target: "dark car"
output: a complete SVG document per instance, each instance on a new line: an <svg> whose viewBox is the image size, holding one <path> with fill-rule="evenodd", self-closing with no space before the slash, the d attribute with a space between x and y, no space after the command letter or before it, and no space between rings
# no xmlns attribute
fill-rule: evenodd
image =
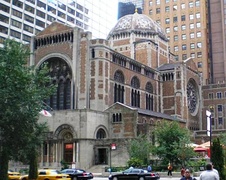
<svg viewBox="0 0 226 180"><path fill-rule="evenodd" d="M65 169L61 171L62 173L67 174L71 177L71 180L75 180L86 179L93 179L93 174L89 172L86 172L86 171L82 169L77 169L78 168L74 169Z"/></svg>
<svg viewBox="0 0 226 180"><path fill-rule="evenodd" d="M133 169L128 169L122 172L123 173L113 174L109 175L109 180L122 180L120 179L127 180L131 180L129 179L134 180L156 180L160 179L160 175L158 173L154 172L146 172L148 171L143 169L131 168Z"/></svg>

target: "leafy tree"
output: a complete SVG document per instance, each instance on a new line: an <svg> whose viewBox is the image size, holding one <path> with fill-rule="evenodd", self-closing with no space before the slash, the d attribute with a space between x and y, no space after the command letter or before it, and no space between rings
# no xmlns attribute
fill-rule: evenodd
<svg viewBox="0 0 226 180"><path fill-rule="evenodd" d="M155 129L155 134L156 138L157 146L153 148L152 152L153 154L158 156L159 158L165 162L169 162L173 164L177 164L184 165L189 159L195 155L195 152L194 152L192 147L188 145L191 144L190 138L190 134L189 130L185 128L181 128L178 122L174 122L170 123L166 122L163 122L162 124Z"/></svg>
<svg viewBox="0 0 226 180"><path fill-rule="evenodd" d="M135 159L139 160L144 164L148 164L148 163L150 152L151 145L146 136L143 136L141 135L139 136L135 139L130 140L128 147L128 150L130 158L131 160L132 158Z"/></svg>
<svg viewBox="0 0 226 180"><path fill-rule="evenodd" d="M49 85L50 77L46 75L46 69L36 70L32 67L27 66L27 61L30 53L27 47L15 41L7 39L4 43L4 47L0 49L0 122L0 180L8 180L8 166L9 160L14 160L18 159L19 154L22 154L24 147L28 147L34 134L39 126L38 122L39 112L42 108L42 100L50 96L53 90L53 86Z"/></svg>
<svg viewBox="0 0 226 180"><path fill-rule="evenodd" d="M215 168L217 169L219 173L220 179L225 179L224 168L224 157L223 148L220 142L219 138L217 138L213 140L213 145L211 147L211 160L214 165L214 169Z"/></svg>

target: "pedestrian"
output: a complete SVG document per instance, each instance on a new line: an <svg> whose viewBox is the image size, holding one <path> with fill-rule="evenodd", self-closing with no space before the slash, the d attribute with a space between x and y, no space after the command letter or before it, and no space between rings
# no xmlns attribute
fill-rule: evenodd
<svg viewBox="0 0 226 180"><path fill-rule="evenodd" d="M168 168L168 176L172 176L172 171L173 167L171 163L170 162L167 168Z"/></svg>
<svg viewBox="0 0 226 180"><path fill-rule="evenodd" d="M212 169L219 177L219 173L217 169L215 169L213 163L211 163L212 165Z"/></svg>
<svg viewBox="0 0 226 180"><path fill-rule="evenodd" d="M181 176L184 177L185 175L185 169L182 165L181 172Z"/></svg>
<svg viewBox="0 0 226 180"><path fill-rule="evenodd" d="M184 174L184 178L183 176L180 180L196 180L196 178L192 178L191 174L189 169L186 169Z"/></svg>
<svg viewBox="0 0 226 180"><path fill-rule="evenodd" d="M153 171L152 170L152 169L151 165L148 165L147 170L149 172Z"/></svg>
<svg viewBox="0 0 226 180"><path fill-rule="evenodd" d="M212 168L213 168L211 163L210 163L206 165L206 170L201 173L200 176L200 180L219 180L219 177L216 172L214 172Z"/></svg>

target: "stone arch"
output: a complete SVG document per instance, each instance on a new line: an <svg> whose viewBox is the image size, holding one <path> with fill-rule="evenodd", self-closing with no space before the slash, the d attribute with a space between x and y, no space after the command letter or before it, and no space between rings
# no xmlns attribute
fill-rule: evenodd
<svg viewBox="0 0 226 180"><path fill-rule="evenodd" d="M65 135L67 135L67 133L71 134L72 135L72 139L78 138L77 137L77 135L74 129L71 125L67 124L63 124L61 125L55 130L54 134L53 138L54 136L54 139L64 139Z"/></svg>
<svg viewBox="0 0 226 180"><path fill-rule="evenodd" d="M105 139L109 137L109 133L106 127L102 125L101 125L97 127L94 133L94 139L97 139L97 136L98 132L103 131L104 131L106 136Z"/></svg>

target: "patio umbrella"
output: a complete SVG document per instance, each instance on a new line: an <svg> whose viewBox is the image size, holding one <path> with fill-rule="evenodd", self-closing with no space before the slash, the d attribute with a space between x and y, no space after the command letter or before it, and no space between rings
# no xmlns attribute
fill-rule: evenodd
<svg viewBox="0 0 226 180"><path fill-rule="evenodd" d="M197 146L199 147L195 147L193 150L196 152L206 152L208 148L203 147L201 146Z"/></svg>

